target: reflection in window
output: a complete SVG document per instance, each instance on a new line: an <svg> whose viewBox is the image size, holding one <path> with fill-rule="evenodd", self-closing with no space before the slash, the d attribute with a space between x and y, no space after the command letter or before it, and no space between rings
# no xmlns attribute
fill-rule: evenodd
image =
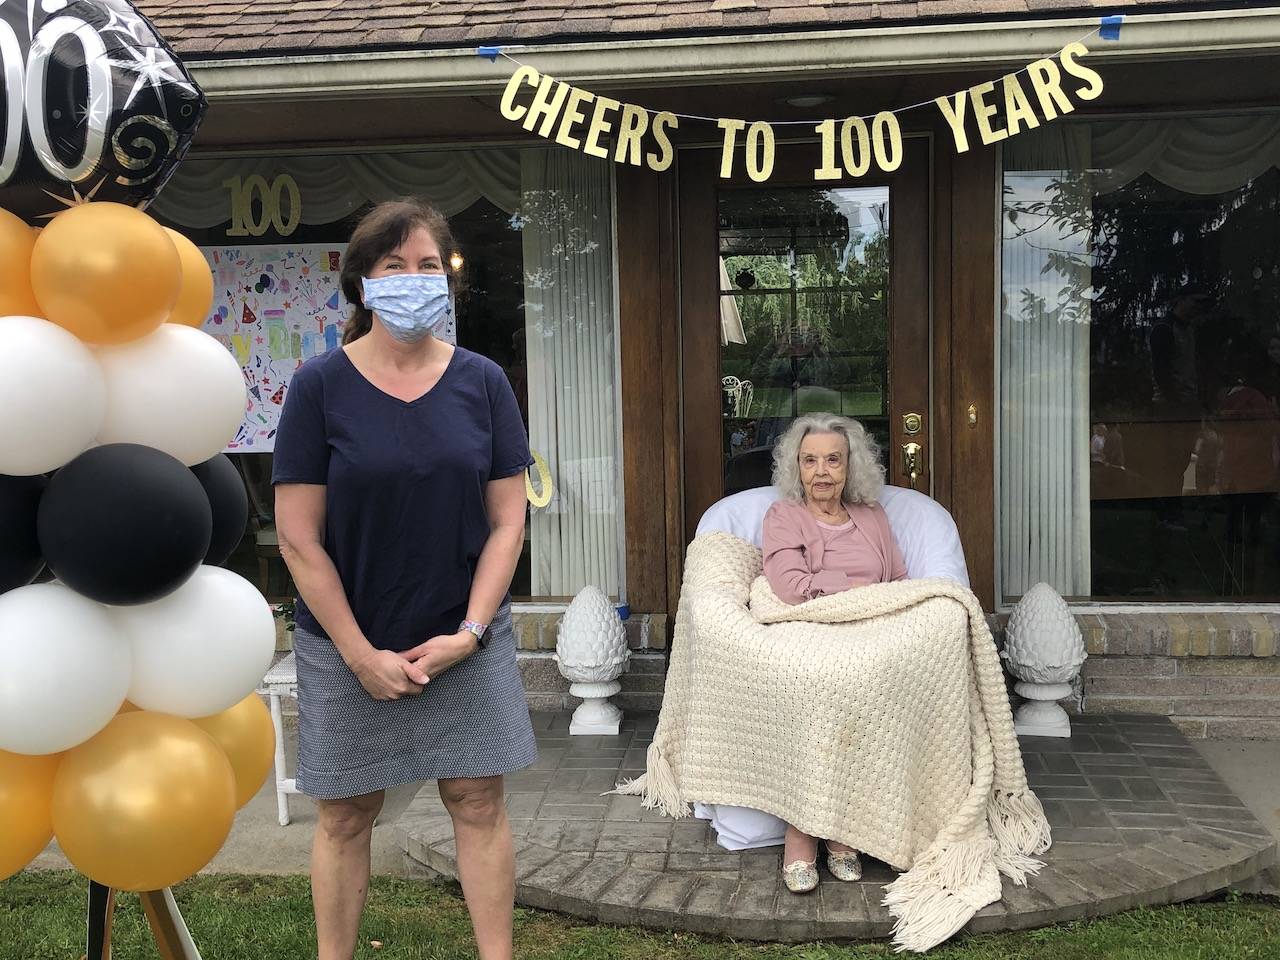
<svg viewBox="0 0 1280 960"><path fill-rule="evenodd" d="M531 508L526 545L511 590L517 598L563 598L591 583L619 596L620 521L612 235L611 166L570 151L485 149L329 156L242 157L191 161L180 169L152 212L196 241L219 266L218 297L229 300L205 327L233 347L239 342L245 368L260 368L268 362L251 356L249 338L271 339L270 384L254 398L276 416L293 370L305 360L336 346L346 309L338 289L337 261L355 224L377 199L402 193L424 196L447 214L460 248L446 253L461 279L456 305L458 344L495 360L507 373L529 430L531 446L546 462L556 494L545 507ZM260 585L267 597L281 600L292 592L275 537L269 476L274 423L263 419L249 452L231 450L251 498L251 526L229 565ZM302 195L303 221L288 238L269 232L251 245L227 236L230 220L223 180L260 174L269 181L286 174L296 179ZM290 259L313 249L326 253L291 289L273 280L263 258ZM252 327L237 339L224 335L232 319ZM267 304L264 289L279 295Z"/></svg>
<svg viewBox="0 0 1280 960"><path fill-rule="evenodd" d="M1005 146L1001 336L1000 522L1002 594L1010 601L1042 579L1067 595L1109 598L1274 598L1280 591L1280 506L1276 471L1280 460L1280 175L1266 146L1280 137L1280 116L1066 124L1024 135Z"/></svg>
<svg viewBox="0 0 1280 960"><path fill-rule="evenodd" d="M888 316L888 188L854 188L833 190L753 188L722 191L719 203L719 242L722 409L726 494L770 483L773 445L797 415L829 411L857 418L884 444L887 440Z"/></svg>

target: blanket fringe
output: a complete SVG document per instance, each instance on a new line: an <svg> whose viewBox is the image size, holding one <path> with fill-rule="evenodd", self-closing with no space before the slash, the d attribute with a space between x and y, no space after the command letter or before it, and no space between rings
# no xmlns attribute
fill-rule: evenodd
<svg viewBox="0 0 1280 960"><path fill-rule="evenodd" d="M947 844L935 844L917 859L911 868L886 887L886 895L882 903L892 910L938 889L954 891L966 888L978 882L983 867L993 863L996 853L996 843L986 834Z"/></svg>
<svg viewBox="0 0 1280 960"><path fill-rule="evenodd" d="M934 890L890 911L896 917L893 938L895 952L925 952L959 932L979 909L965 897L943 890Z"/></svg>
<svg viewBox="0 0 1280 960"><path fill-rule="evenodd" d="M674 819L682 819L690 815L690 805L683 800L679 785L668 761L655 741L649 745L646 756L646 774L618 786L612 793L620 795L641 796L644 808L657 810Z"/></svg>
<svg viewBox="0 0 1280 960"><path fill-rule="evenodd" d="M895 919L894 941L897 951L924 952L956 933L979 909L999 899L1001 894L996 864L998 859L997 843L985 831L982 835L951 843L934 845L917 859L912 868L886 887L883 903Z"/></svg>
<svg viewBox="0 0 1280 960"><path fill-rule="evenodd" d="M1035 876L1044 865L1033 856L1046 852L1051 844L1051 829L1040 801L1029 788L1016 793L994 790L988 802L988 823L997 847L995 862L998 869L1018 885L1025 885L1028 876Z"/></svg>

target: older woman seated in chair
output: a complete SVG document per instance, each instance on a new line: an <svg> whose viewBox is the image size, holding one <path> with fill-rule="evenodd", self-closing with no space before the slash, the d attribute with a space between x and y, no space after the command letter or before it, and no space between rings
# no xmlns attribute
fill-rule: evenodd
<svg viewBox="0 0 1280 960"><path fill-rule="evenodd" d="M906 579L907 569L883 508L877 502L884 484L884 470L878 461L876 444L857 421L830 414L813 414L796 419L775 448L774 485L782 497L766 512L763 530L764 573L777 598L794 604L865 585ZM819 839L787 825L782 876L792 893L811 892L818 884L817 860ZM861 868L857 851L827 840L828 867L837 880L860 880Z"/></svg>

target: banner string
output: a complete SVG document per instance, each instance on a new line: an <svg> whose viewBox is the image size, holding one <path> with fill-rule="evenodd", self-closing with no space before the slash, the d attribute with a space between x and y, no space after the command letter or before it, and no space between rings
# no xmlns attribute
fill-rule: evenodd
<svg viewBox="0 0 1280 960"><path fill-rule="evenodd" d="M1105 40L1118 40L1123 15L1114 15L1101 18L1100 23L1073 42L1082 43L1096 35ZM520 67L531 66L508 54L506 48L493 46L482 46L477 49L477 55L495 62L498 56ZM866 121L872 120L880 113L900 114L935 104L936 97L894 109L863 115L858 118ZM814 118L759 121L742 121L748 123L764 122L772 126L805 125L811 126L827 118L816 120ZM652 112L665 112L683 120L717 123L723 118L668 111L658 111L645 107ZM1032 64L1028 63L1016 71L1001 73L994 80L999 80L1006 76L1017 76L1027 72ZM1059 54L1071 44L1065 44L1057 49Z"/></svg>

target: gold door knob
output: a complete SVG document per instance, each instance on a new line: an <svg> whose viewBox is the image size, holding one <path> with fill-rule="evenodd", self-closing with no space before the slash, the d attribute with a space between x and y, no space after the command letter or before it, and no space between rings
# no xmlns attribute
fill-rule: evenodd
<svg viewBox="0 0 1280 960"><path fill-rule="evenodd" d="M922 465L922 456L923 448L919 443L912 441L902 444L902 469L908 478L910 487L915 490L919 478L923 472Z"/></svg>

